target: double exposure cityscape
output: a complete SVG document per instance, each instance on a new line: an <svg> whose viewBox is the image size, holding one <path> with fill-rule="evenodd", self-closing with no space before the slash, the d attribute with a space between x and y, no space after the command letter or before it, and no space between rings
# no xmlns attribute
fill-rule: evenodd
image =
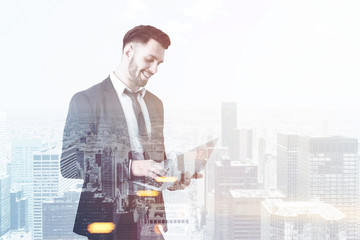
<svg viewBox="0 0 360 240"><path fill-rule="evenodd" d="M247 113L245 117L235 102L224 102L214 111L203 109L187 109L189 114L182 118L175 114L169 115L165 130L165 143L167 150L185 151L215 138L220 138L202 171L203 179L193 179L189 188L178 191L162 190L165 206L156 204L156 198L150 197L140 203L147 212L138 211L141 222L140 239L152 239L157 233L154 229L156 224L167 224L168 231L164 235L165 239L353 239L360 239L359 162L357 128L343 118L324 118L311 111L265 112L260 115ZM122 154L120 148L102 149L94 153L69 148L65 155L65 159L74 151L80 171L67 174L76 176L80 179L63 178L60 163L63 135L64 117L59 114L49 114L45 119L38 116L27 116L27 123L16 115L2 112L0 123L0 171L0 239L87 239L72 232L84 181L88 182L86 194L95 194L97 203L102 205L104 219L114 211L126 211L126 204L131 204L130 200L117 198L117 191L125 191L120 181L124 175L121 165L115 163L116 156ZM94 135L90 133L87 138L80 141L91 141ZM141 188L129 188L136 192ZM91 174L98 171L104 174ZM112 141L110 135L106 141Z"/></svg>

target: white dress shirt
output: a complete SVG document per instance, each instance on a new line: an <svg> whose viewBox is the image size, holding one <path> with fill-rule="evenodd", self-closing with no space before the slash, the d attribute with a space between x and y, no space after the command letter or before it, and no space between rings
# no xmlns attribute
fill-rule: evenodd
<svg viewBox="0 0 360 240"><path fill-rule="evenodd" d="M139 131L136 117L134 111L131 98L123 92L127 88L129 92L134 92L128 88L114 73L110 73L110 78L115 89L120 102L123 109L126 121L128 128L130 143L132 151L139 152L143 152L142 146L140 142L139 135ZM140 91L140 94L137 95L138 99L144 118L148 136L151 136L151 124L149 115L147 107L145 102L143 98L146 92L146 89L142 87L136 92Z"/></svg>

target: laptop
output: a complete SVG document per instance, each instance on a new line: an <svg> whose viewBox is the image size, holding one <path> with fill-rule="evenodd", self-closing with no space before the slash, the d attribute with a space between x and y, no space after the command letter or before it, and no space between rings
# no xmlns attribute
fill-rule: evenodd
<svg viewBox="0 0 360 240"><path fill-rule="evenodd" d="M168 170L166 176L159 176L157 180L147 177L146 177L144 182L142 181L133 181L133 183L151 190L160 191L164 190L171 186L174 181L176 181L181 173L189 172L192 175L199 172L203 170L215 147L218 140L218 137L208 142L186 152L181 154L176 155L176 164L170 160L173 158L170 158L164 162L165 166L163 167ZM173 171L173 167L175 169L177 164L177 172Z"/></svg>

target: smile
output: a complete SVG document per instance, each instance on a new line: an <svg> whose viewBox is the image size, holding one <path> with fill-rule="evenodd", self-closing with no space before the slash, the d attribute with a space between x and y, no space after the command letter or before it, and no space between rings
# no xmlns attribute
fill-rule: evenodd
<svg viewBox="0 0 360 240"><path fill-rule="evenodd" d="M142 72L143 74L146 78L149 78L153 75L147 72L144 71Z"/></svg>

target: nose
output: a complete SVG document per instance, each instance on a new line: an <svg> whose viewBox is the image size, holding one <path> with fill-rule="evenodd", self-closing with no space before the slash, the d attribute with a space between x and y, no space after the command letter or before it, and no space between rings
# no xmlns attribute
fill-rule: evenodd
<svg viewBox="0 0 360 240"><path fill-rule="evenodd" d="M153 63L150 67L149 69L152 74L155 74L157 71L158 65L155 63Z"/></svg>

